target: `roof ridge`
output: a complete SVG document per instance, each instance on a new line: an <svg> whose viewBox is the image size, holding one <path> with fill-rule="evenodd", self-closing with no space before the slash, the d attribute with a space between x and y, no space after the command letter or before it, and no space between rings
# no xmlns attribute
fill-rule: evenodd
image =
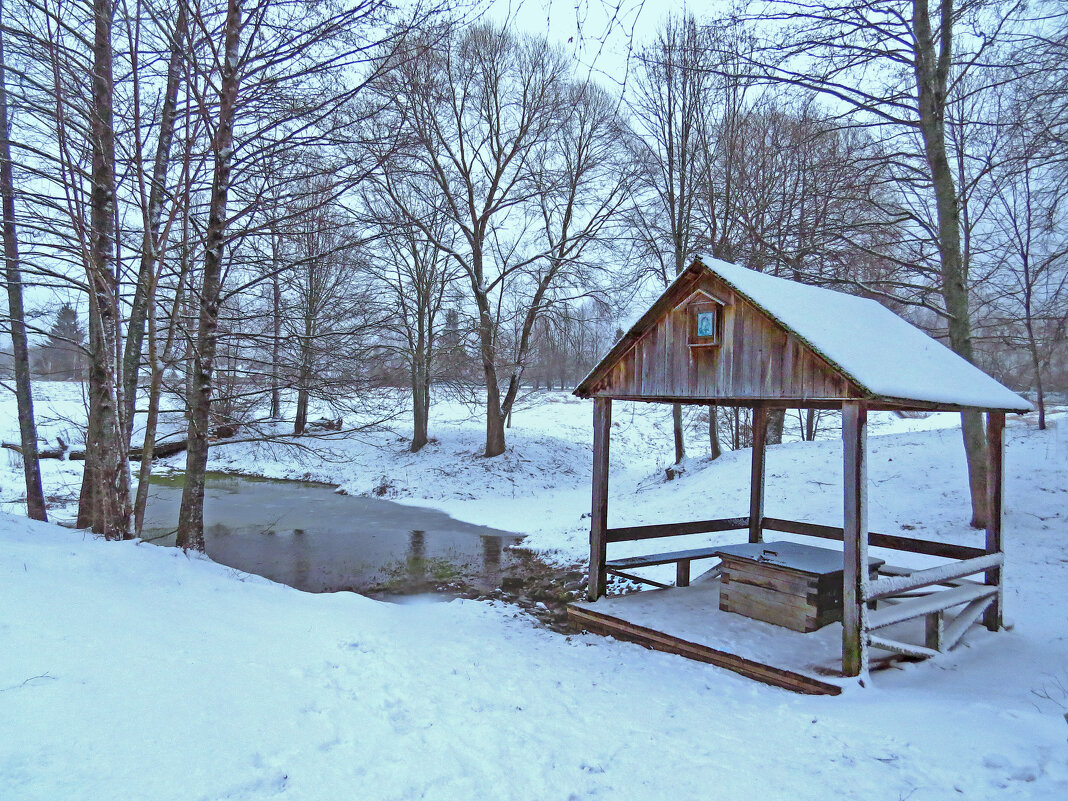
<svg viewBox="0 0 1068 801"><path fill-rule="evenodd" d="M796 329L768 310L748 293L739 287L727 277L700 259L696 259L704 268L717 276L770 320L791 334L845 378L854 384L871 399L878 394L837 361L831 357ZM830 292L836 291L814 285L775 276L741 265L732 265L765 277ZM868 299L850 295L848 296L861 300ZM835 293L843 296L848 293ZM886 308L875 302L882 309Z"/></svg>

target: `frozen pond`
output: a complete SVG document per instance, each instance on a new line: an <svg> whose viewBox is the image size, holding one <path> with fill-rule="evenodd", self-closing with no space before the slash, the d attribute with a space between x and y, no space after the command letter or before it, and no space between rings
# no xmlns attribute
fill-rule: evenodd
<svg viewBox="0 0 1068 801"><path fill-rule="evenodd" d="M371 591L383 594L422 592L455 581L472 588L490 590L499 586L502 571L520 559L505 547L522 539L510 533L457 521L442 512L373 498L340 495L325 485L216 474L208 475L204 511L206 552L216 562L308 591L321 592L344 590ZM159 544L173 544L184 479L181 475L153 477L143 536Z"/></svg>

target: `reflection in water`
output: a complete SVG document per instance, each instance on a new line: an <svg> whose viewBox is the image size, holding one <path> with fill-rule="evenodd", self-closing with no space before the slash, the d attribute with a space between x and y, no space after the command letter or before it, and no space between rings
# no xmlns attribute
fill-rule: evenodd
<svg viewBox="0 0 1068 801"><path fill-rule="evenodd" d="M425 540L425 532L420 530L411 530L409 537L409 546L407 562L408 575L412 582L421 584L426 581L427 571Z"/></svg>
<svg viewBox="0 0 1068 801"><path fill-rule="evenodd" d="M501 572L503 543L500 538L483 536L482 541L483 573L488 577L492 577L493 583L499 583Z"/></svg>
<svg viewBox="0 0 1068 801"><path fill-rule="evenodd" d="M340 495L321 485L214 475L207 482L205 500L205 536L207 552L217 562L310 591L388 589L394 592L419 591L457 579L485 591L497 587L502 571L515 561L507 547L521 539L506 532L459 522L438 511L402 505L379 499ZM145 523L145 539L160 537L159 544L171 544L181 496L181 484L171 479L153 482Z"/></svg>

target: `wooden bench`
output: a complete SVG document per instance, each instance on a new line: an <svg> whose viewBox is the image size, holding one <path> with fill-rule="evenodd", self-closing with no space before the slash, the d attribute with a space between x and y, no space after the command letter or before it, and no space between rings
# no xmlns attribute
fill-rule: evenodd
<svg viewBox="0 0 1068 801"><path fill-rule="evenodd" d="M722 546L710 547L632 557L607 561L605 568L607 573L634 581L648 584L661 588L666 588L670 585L625 572L629 569L675 563L676 567L676 586L681 587L690 586L690 564L693 560L711 558L716 558Z"/></svg>

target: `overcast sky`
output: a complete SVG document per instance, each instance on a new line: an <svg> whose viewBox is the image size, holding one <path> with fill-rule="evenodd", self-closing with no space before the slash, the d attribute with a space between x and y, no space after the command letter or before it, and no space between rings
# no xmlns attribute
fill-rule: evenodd
<svg viewBox="0 0 1068 801"><path fill-rule="evenodd" d="M668 14L691 9L700 17L719 5L719 0L708 0L688 3L683 0L487 0L487 14L494 21L507 24L514 29L545 36L564 47L587 69L591 69L601 77L603 83L621 87L627 76L629 48L645 42Z"/></svg>

